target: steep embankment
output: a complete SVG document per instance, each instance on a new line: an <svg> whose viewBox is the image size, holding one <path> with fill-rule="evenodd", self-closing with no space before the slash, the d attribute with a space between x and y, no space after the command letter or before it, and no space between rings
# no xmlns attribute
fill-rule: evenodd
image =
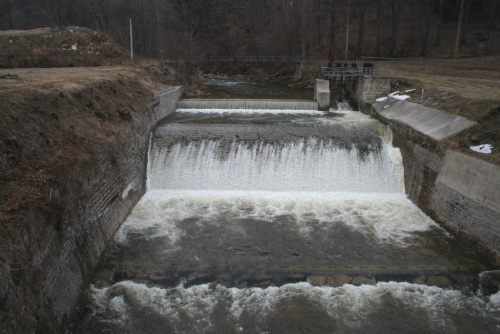
<svg viewBox="0 0 500 334"><path fill-rule="evenodd" d="M142 115L154 101L153 93L165 88L163 69L157 66L149 67L119 67L0 70L0 213L0 327L16 332L54 332L60 319L55 319L54 314L64 314L67 310L57 310L54 296L48 296L47 291L58 291L48 284L61 285L60 281L51 280L55 263L61 262L61 249L74 245L75 240L68 244L69 237L77 234L79 217L71 217L67 212L79 212L77 208L91 205L87 203L75 203L75 193L84 193L90 185L82 181L82 175L96 168L103 159L108 159L110 165L120 165L119 153L130 135L138 125L144 123ZM78 270L85 274L92 265L84 264L85 268ZM68 293L64 289L57 292L63 295ZM78 282L74 282L74 289L79 289ZM73 256L70 251L63 256ZM97 218L100 224L107 223ZM84 243L76 247L87 247Z"/></svg>
<svg viewBox="0 0 500 334"><path fill-rule="evenodd" d="M112 40L104 33L99 33L87 28L77 27L55 27L53 28L43 28L28 30L14 30L0 31L0 68L31 67L50 67L110 65L127 61L128 53L126 49Z"/></svg>
<svg viewBox="0 0 500 334"><path fill-rule="evenodd" d="M479 124L461 133L455 137L448 139L445 144L449 148L494 164L500 165L500 110L500 56L483 57L460 59L433 59L425 60L421 63L417 62L375 62L375 68L390 74L394 78L393 91L415 89L407 93L410 97L409 101L433 108L477 122ZM488 143L494 146L491 154L474 153L469 147Z"/></svg>

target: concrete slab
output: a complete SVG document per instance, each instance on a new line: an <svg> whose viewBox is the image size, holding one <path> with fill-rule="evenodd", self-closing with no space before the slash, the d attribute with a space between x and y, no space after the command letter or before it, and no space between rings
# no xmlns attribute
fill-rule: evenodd
<svg viewBox="0 0 500 334"><path fill-rule="evenodd" d="M376 112L387 119L399 121L432 138L439 141L454 135L478 123L474 122L461 117L451 115L433 108L426 107L415 103L397 100L390 97L388 100L381 102L371 102Z"/></svg>
<svg viewBox="0 0 500 334"><path fill-rule="evenodd" d="M318 103L320 111L321 110L326 110L329 108L330 104L330 95L329 82L328 80L320 79L316 79L315 84L315 92L314 96Z"/></svg>
<svg viewBox="0 0 500 334"><path fill-rule="evenodd" d="M447 150L444 159L442 168L437 177L436 183L441 183L454 190L477 203L481 204L500 214L500 167L461 153L455 151Z"/></svg>

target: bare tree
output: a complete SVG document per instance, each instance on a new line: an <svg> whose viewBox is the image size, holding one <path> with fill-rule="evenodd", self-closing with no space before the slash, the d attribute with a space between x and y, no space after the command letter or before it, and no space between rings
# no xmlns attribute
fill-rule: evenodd
<svg viewBox="0 0 500 334"><path fill-rule="evenodd" d="M358 40L357 53L358 57L361 57L362 53L365 24L365 14L367 5L367 1L358 1L357 4L357 16L359 21L358 30Z"/></svg>
<svg viewBox="0 0 500 334"><path fill-rule="evenodd" d="M458 58L459 56L459 52L460 36L462 23L464 11L464 8L465 0L463 0L461 1L459 17L458 21L456 39L454 51L454 57Z"/></svg>
<svg viewBox="0 0 500 334"><path fill-rule="evenodd" d="M381 33L382 25L382 10L384 3L385 5L385 0L377 0L377 35L376 54L377 56L381 56L381 45L382 37Z"/></svg>
<svg viewBox="0 0 500 334"><path fill-rule="evenodd" d="M436 39L435 46L440 46L441 28L442 22L442 18L443 6L444 0L439 0L439 17L438 22L436 35Z"/></svg>
<svg viewBox="0 0 500 334"><path fill-rule="evenodd" d="M2 16L6 17L6 23L5 25L7 29L13 29L13 18L12 18L14 7L14 0L2 0L1 2L0 0L0 5L3 9L4 15Z"/></svg>
<svg viewBox="0 0 500 334"><path fill-rule="evenodd" d="M394 56L395 54L397 44L398 40L398 30L399 32L398 26L403 7L403 2L400 0L391 0L390 6L391 10L391 28L392 32L391 37L391 43L390 56Z"/></svg>
<svg viewBox="0 0 500 334"><path fill-rule="evenodd" d="M111 16L111 0L86 0L86 10L94 17L98 24L101 29L107 32L109 31L109 28Z"/></svg>
<svg viewBox="0 0 500 334"><path fill-rule="evenodd" d="M43 3L43 7L46 11L50 17L57 26L62 26L63 22L64 12L64 8L65 0L45 0Z"/></svg>
<svg viewBox="0 0 500 334"><path fill-rule="evenodd" d="M426 1L422 4L426 4L428 5L427 10L426 23L424 37L422 43L421 55L425 57L427 50L427 46L429 31L432 14L434 8L436 4L437 0L429 0L431 1Z"/></svg>

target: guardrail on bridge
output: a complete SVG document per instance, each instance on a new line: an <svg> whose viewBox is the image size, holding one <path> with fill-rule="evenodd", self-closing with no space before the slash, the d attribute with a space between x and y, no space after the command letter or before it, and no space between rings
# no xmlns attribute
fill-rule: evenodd
<svg viewBox="0 0 500 334"><path fill-rule="evenodd" d="M418 61L421 63L423 62L423 58L397 58L379 57L369 57L363 56L360 58L364 60L362 61L371 60L382 60L401 61L406 61L404 60L411 61Z"/></svg>
<svg viewBox="0 0 500 334"><path fill-rule="evenodd" d="M282 62L293 62L293 63L305 61L306 59L305 57L297 56L209 56L205 57L201 57L199 62L231 62L248 63L275 62L273 63Z"/></svg>
<svg viewBox="0 0 500 334"><path fill-rule="evenodd" d="M349 67L343 66L338 66L340 67L335 66L329 67L330 66L325 66L321 68L321 75L324 77L356 77L362 75L370 75L385 76L389 76L393 74L393 70L383 68L381 69L370 67L353 66Z"/></svg>

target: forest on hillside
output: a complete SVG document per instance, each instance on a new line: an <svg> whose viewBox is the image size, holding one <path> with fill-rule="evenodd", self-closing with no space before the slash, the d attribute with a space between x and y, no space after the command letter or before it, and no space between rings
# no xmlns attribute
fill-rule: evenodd
<svg viewBox="0 0 500 334"><path fill-rule="evenodd" d="M53 26L81 26L104 32L126 47L130 44L129 21L133 21L134 48L136 53L161 59L194 60L200 56L223 55L227 56L264 55L279 55L304 56L310 59L343 60L348 32L349 59L365 56L394 57L447 57L452 56L458 43L460 56L474 56L500 53L500 0L0 0L0 30L25 29ZM457 44L457 32L460 25L460 33Z"/></svg>

